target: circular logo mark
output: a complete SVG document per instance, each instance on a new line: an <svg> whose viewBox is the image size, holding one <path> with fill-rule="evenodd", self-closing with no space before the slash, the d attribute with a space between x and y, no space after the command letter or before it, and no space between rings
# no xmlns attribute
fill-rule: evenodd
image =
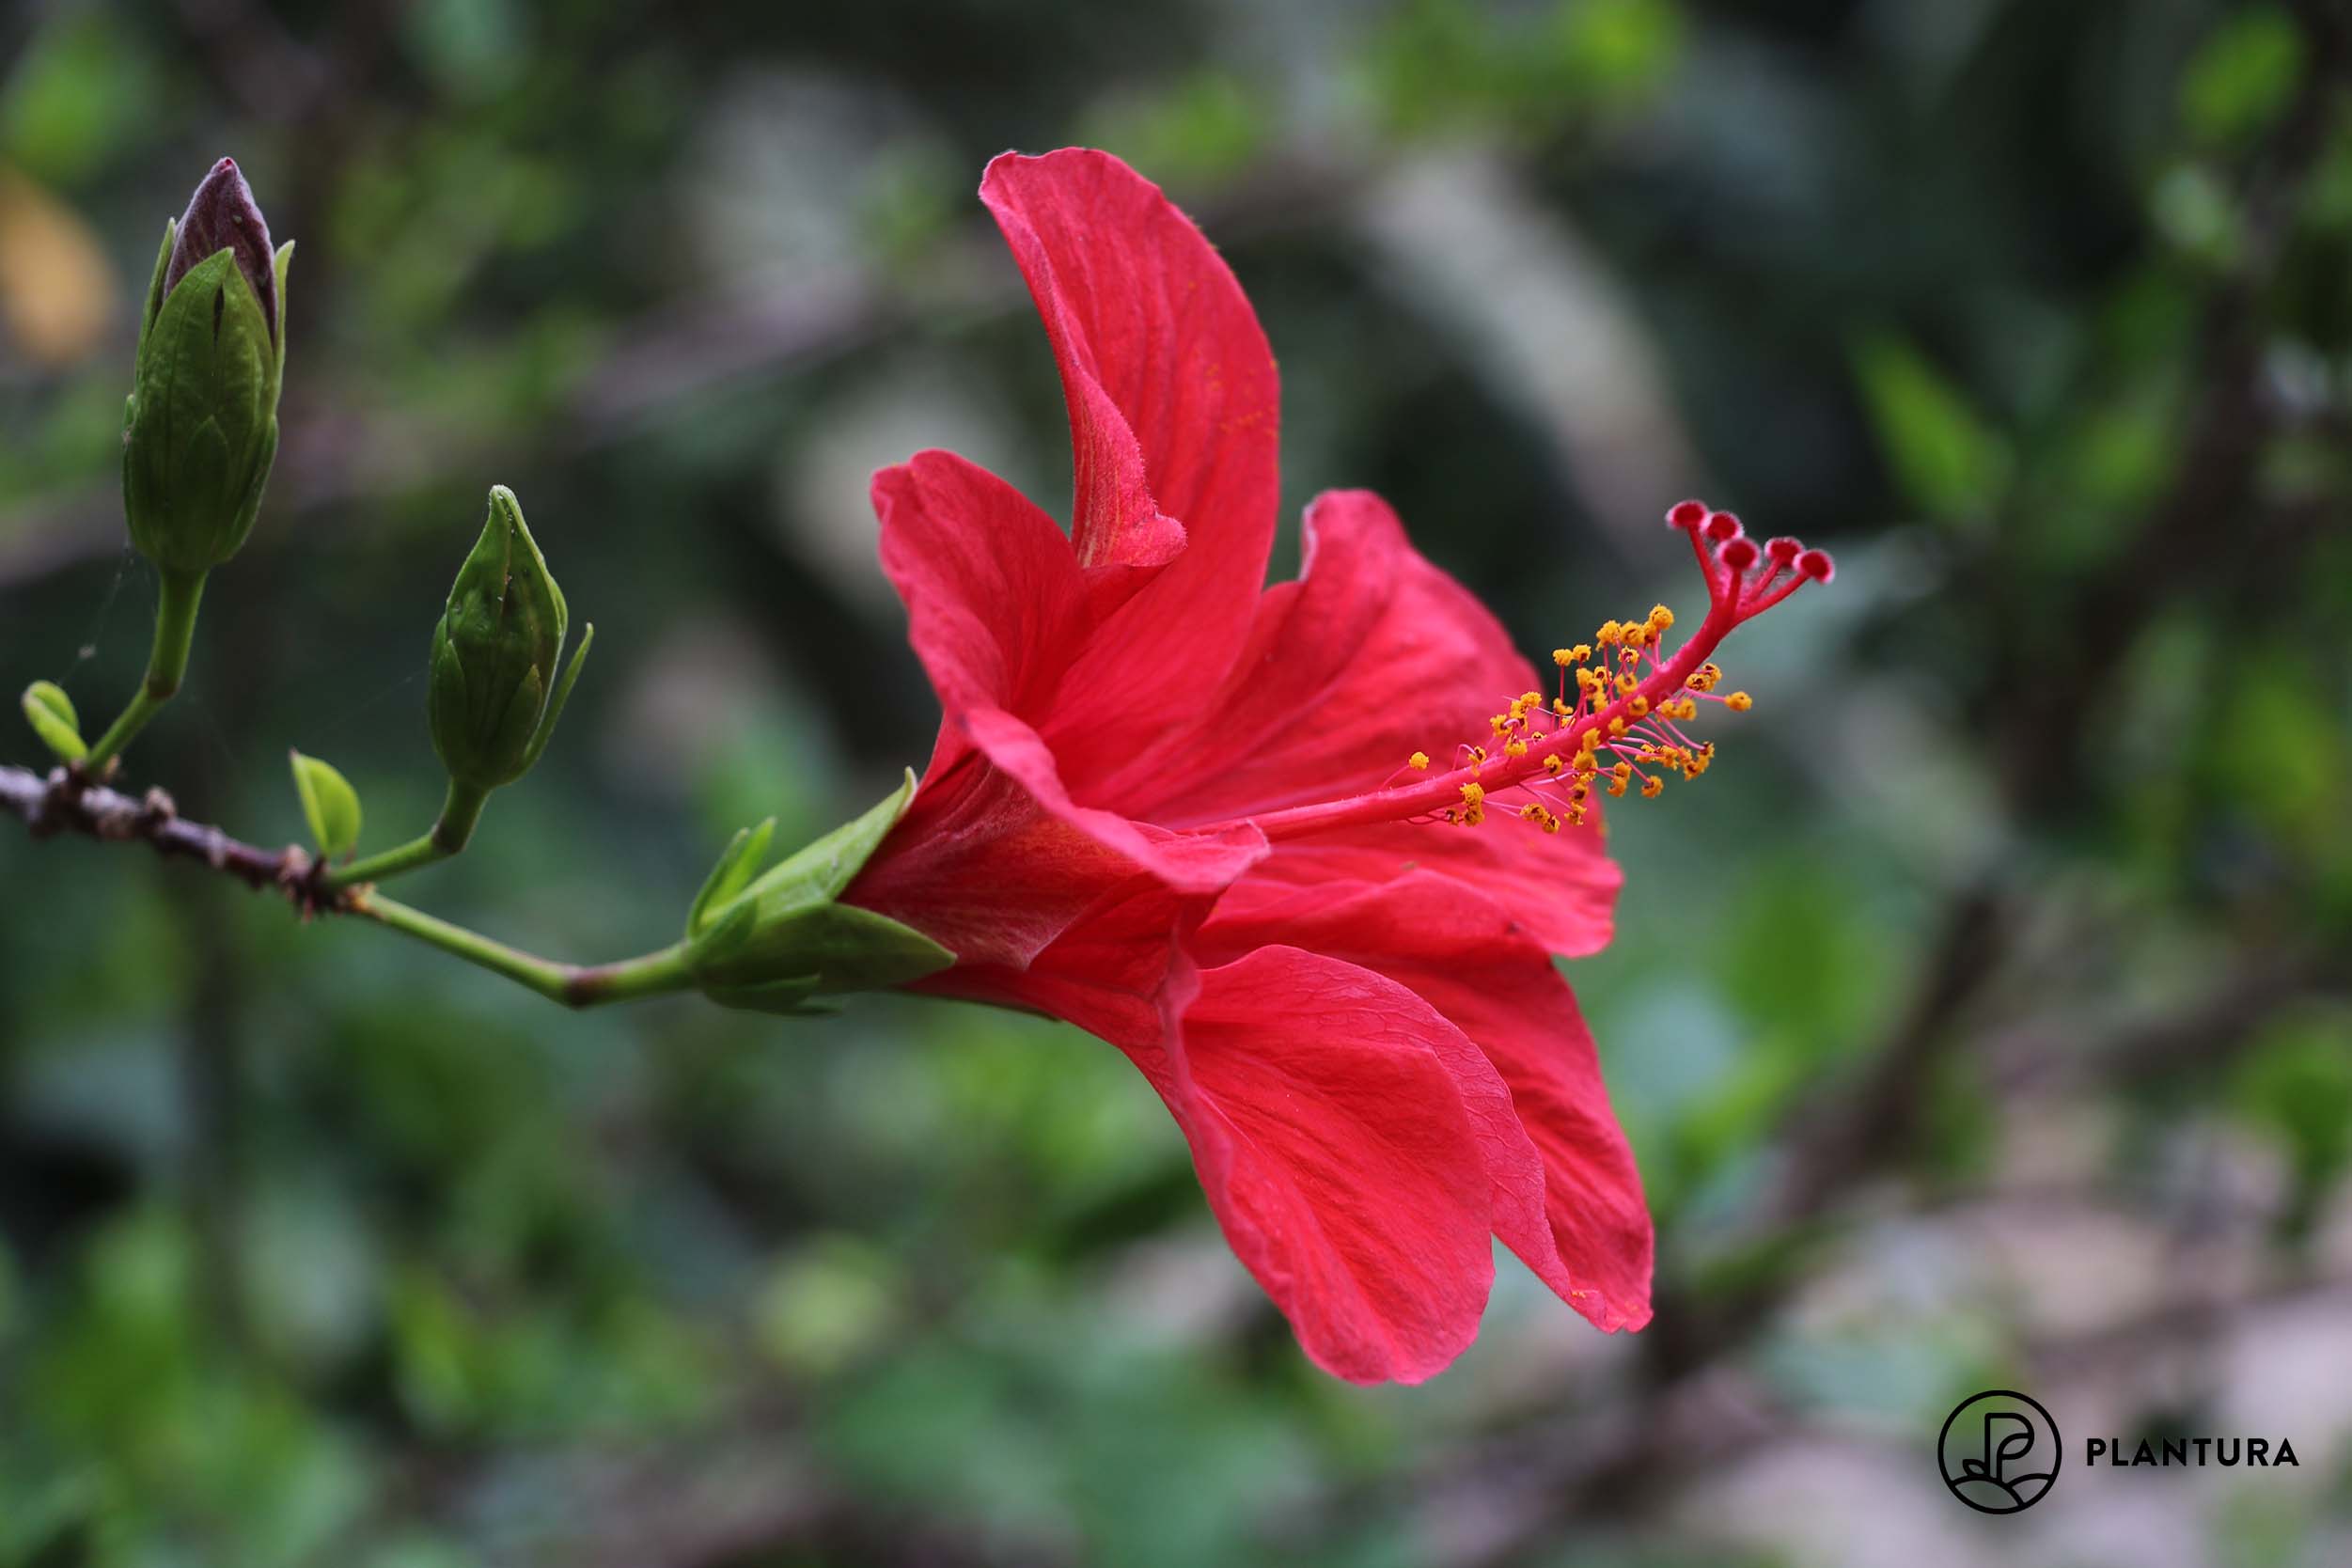
<svg viewBox="0 0 2352 1568"><path fill-rule="evenodd" d="M1948 1488L1964 1503L1980 1512L1999 1514L2021 1512L2045 1497L2055 1482L2062 1461L2062 1440L2053 1418L2037 1401L2013 1390L1990 1390L1968 1399L1948 1417L1938 1439L1941 1472Z"/></svg>

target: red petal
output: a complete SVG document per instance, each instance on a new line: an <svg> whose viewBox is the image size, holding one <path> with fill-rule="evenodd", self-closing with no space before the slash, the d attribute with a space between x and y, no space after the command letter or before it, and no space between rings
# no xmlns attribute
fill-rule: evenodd
<svg viewBox="0 0 2352 1568"><path fill-rule="evenodd" d="M872 483L883 567L908 609L912 642L949 718L981 706L1025 714L1042 713L1086 632L1085 586L1067 540L1052 520L1008 483L955 454L933 450L877 474Z"/></svg>
<svg viewBox="0 0 2352 1568"><path fill-rule="evenodd" d="M1153 185L1109 153L1066 149L1036 159L1008 153L991 162L980 191L1014 253L1054 345L1070 407L1077 480L1074 538L1083 564L1150 565L1173 556L1161 514L1181 520L1194 548L1216 559L1245 600L1262 585L1277 505L1278 384L1270 350L1241 288L1204 235Z"/></svg>
<svg viewBox="0 0 2352 1568"><path fill-rule="evenodd" d="M1091 787L1089 796L1171 824L1211 822L1377 789L1400 776L1411 753L1424 749L1445 766L1459 741L1489 741L1488 716L1538 682L1500 625L1469 591L1414 551L1392 510L1370 492L1336 492L1320 496L1308 510L1302 578L1266 590L1235 671L1202 719L1180 740ZM1498 822L1481 831L1451 831L1424 825L1381 824L1280 845L1263 874L1302 882L1325 877L1385 883L1413 865L1439 870L1486 893L1527 925L1546 948L1574 956L1607 945L1620 874L1594 830L1544 835L1529 824Z"/></svg>
<svg viewBox="0 0 2352 1568"><path fill-rule="evenodd" d="M1451 1068L1432 1043L1455 1032L1417 996L1368 970L1295 949L1269 947L1197 976L1197 995L1171 988L1165 1046L1129 1045L1186 1133L1200 1180L1234 1251L1290 1320L1308 1356L1326 1371L1355 1382L1419 1382L1444 1369L1474 1338L1493 1278L1489 1180L1477 1129Z"/></svg>
<svg viewBox="0 0 2352 1568"><path fill-rule="evenodd" d="M1571 990L1543 949L1491 903L1446 878L1423 871L1375 888L1287 892L1255 876L1225 897L1190 945L1205 964L1280 941L1361 965L1411 988L1474 1042L1508 1084L1516 1117L1542 1159L1549 1241L1508 1229L1516 1214L1507 1199L1497 1209L1497 1233L1564 1298L1603 1329L1638 1328L1649 1320L1653 1231L1631 1151L1608 1104L1593 1044Z"/></svg>
<svg viewBox="0 0 2352 1568"><path fill-rule="evenodd" d="M1235 279L1200 230L1152 185L1108 153L1070 149L1035 159L1008 154L993 161L980 189L1025 275L1058 360L1073 431L1075 492L1072 537L1102 632L1072 678L1072 730L1095 737L1104 758L1132 758L1226 675L1263 580L1278 503L1278 384L1267 341ZM1048 734L1058 754L1066 736Z"/></svg>
<svg viewBox="0 0 2352 1568"><path fill-rule="evenodd" d="M1204 898L1228 886L1267 853L1263 837L1247 826L1213 834L1179 833L1074 803L1063 787L1051 756L1032 729L1000 710L981 709L952 716L947 729L960 733L968 750L950 763L938 760L951 750L946 733L910 808L843 897L846 902L887 915L938 940L957 954L959 964L994 964L1024 969L1106 893L1140 876L1179 897Z"/></svg>

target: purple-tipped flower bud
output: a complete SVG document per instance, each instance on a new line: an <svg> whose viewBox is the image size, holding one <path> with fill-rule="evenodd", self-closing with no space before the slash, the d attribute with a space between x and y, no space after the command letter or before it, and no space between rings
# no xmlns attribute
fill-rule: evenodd
<svg viewBox="0 0 2352 1568"><path fill-rule="evenodd" d="M144 310L124 434L124 498L132 541L167 574L197 577L232 557L250 530L273 463L278 436L277 413L285 357L284 312L290 243L273 254L266 222L233 159L222 158L199 184L180 221L166 226Z"/></svg>
<svg viewBox="0 0 2352 1568"><path fill-rule="evenodd" d="M223 249L235 252L235 265L253 290L273 339L276 337L278 309L273 249L266 220L233 158L222 157L196 188L178 226L163 285L166 296L196 265Z"/></svg>

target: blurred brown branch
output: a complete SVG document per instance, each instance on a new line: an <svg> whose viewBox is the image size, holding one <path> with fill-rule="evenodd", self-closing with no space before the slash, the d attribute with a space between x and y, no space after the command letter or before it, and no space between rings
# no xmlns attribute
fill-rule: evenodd
<svg viewBox="0 0 2352 1568"><path fill-rule="evenodd" d="M297 845L272 851L238 840L217 827L182 819L169 795L156 788L137 799L57 768L45 776L17 766L0 766L0 808L23 820L35 839L71 833L103 842L145 842L164 858L193 860L258 890L275 889L306 912L334 909L334 900L321 894L310 877L315 866Z"/></svg>

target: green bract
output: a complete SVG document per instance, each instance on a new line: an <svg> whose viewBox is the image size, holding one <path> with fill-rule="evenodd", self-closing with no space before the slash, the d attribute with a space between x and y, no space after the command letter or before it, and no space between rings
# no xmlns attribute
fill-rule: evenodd
<svg viewBox="0 0 2352 1568"><path fill-rule="evenodd" d="M762 872L759 871L774 831L773 820L739 833L713 871L688 917L686 966L707 996L724 1006L783 1013L820 1011L813 999L829 994L892 987L950 966L954 953L910 927L870 911L836 902L908 808L917 784L910 771L900 789L865 813Z"/></svg>
<svg viewBox="0 0 2352 1568"><path fill-rule="evenodd" d="M526 525L513 493L499 485L491 491L484 530L460 572L431 642L429 713L434 748L453 781L483 792L511 782L529 769L545 745L588 649L593 628L588 628L558 686L556 676L569 624L567 604Z"/></svg>
<svg viewBox="0 0 2352 1568"><path fill-rule="evenodd" d="M123 467L126 513L133 544L166 573L200 574L230 558L250 533L279 441L277 413L284 360L283 305L291 242L275 252L276 325L274 331L234 251L224 248L198 261L166 290L165 279L180 225L167 225L143 318L132 393L127 406Z"/></svg>

